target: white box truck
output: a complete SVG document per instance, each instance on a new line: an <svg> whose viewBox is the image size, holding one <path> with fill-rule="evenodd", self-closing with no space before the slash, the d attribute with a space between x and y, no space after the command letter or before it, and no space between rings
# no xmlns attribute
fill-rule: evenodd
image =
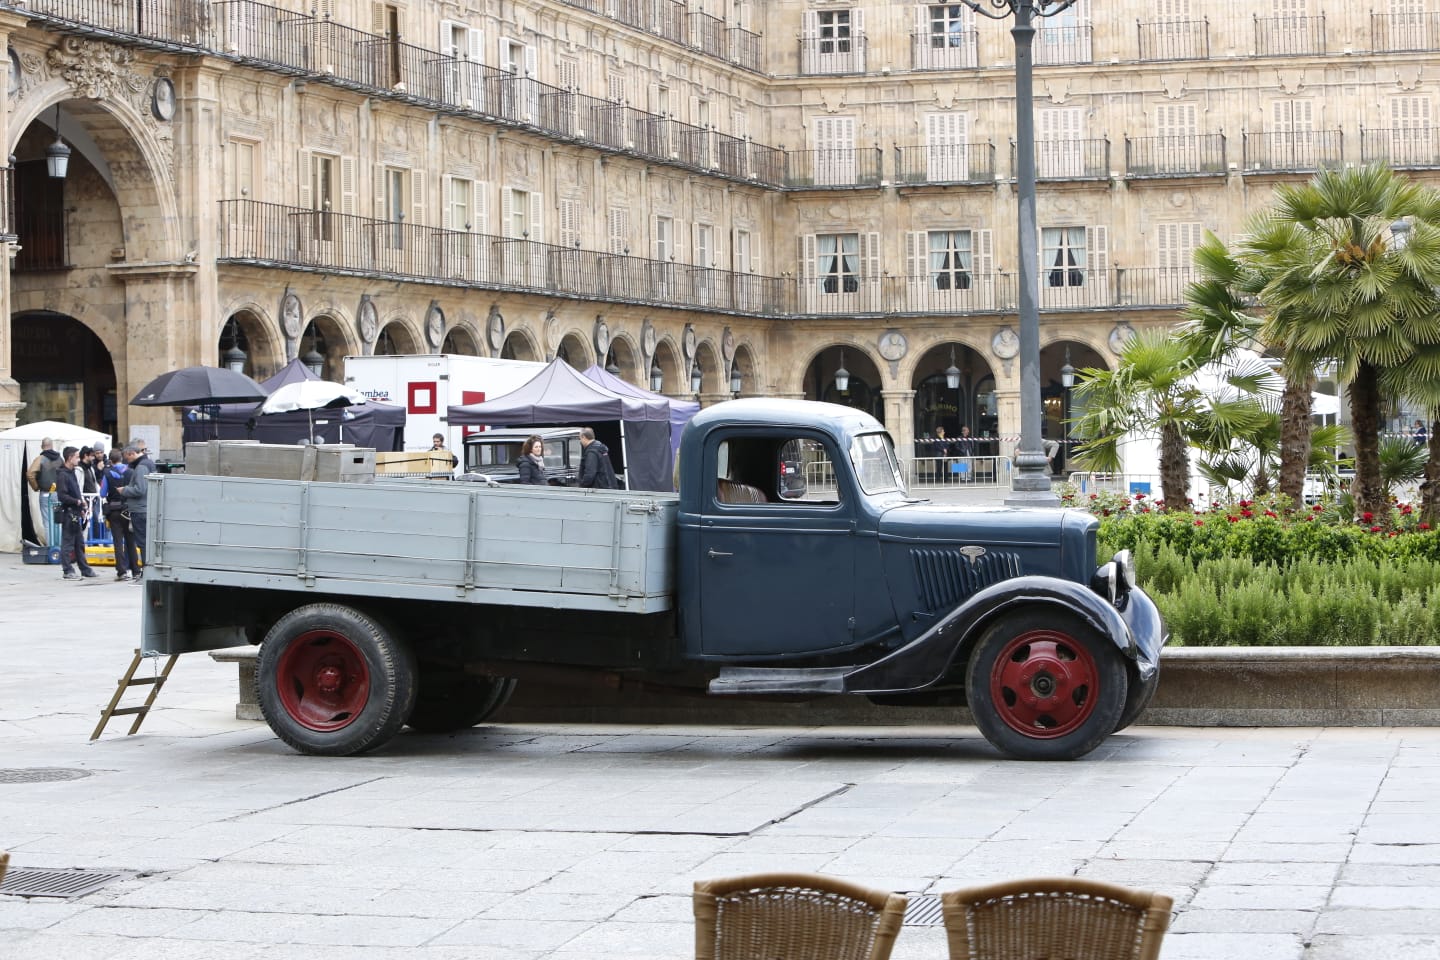
<svg viewBox="0 0 1440 960"><path fill-rule="evenodd" d="M420 355L348 356L344 358L345 383L372 400L404 406L407 413L403 444L405 450L428 450L435 432L445 434L447 448L457 453L462 450L464 437L484 428L449 426L446 409L452 405L472 404L499 397L523 385L545 368L538 362L444 354Z"/></svg>

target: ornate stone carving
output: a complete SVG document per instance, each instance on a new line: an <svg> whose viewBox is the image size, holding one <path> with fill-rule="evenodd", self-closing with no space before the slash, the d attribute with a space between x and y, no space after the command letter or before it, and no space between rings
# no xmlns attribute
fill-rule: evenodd
<svg viewBox="0 0 1440 960"><path fill-rule="evenodd" d="M109 98L134 100L147 86L146 81L131 68L135 53L125 48L75 37L63 37L57 46L47 52L47 60L52 70L68 82L77 95L93 99Z"/></svg>
<svg viewBox="0 0 1440 960"><path fill-rule="evenodd" d="M362 297L357 313L357 330L368 354L378 337L379 327L377 309L372 299L367 295Z"/></svg>
<svg viewBox="0 0 1440 960"><path fill-rule="evenodd" d="M444 342L445 318L442 310L437 301L432 300L425 316L424 325L426 339L432 349L439 350Z"/></svg>
<svg viewBox="0 0 1440 960"><path fill-rule="evenodd" d="M499 356L504 346L505 334L505 322L497 304L491 306L486 323L486 334L489 345L494 355ZM553 325L554 319L554 312L548 312L545 319L546 323Z"/></svg>

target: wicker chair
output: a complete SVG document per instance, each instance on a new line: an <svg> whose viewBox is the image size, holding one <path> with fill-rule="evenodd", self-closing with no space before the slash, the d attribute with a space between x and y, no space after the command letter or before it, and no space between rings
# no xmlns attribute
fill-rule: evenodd
<svg viewBox="0 0 1440 960"><path fill-rule="evenodd" d="M693 902L696 926L696 960L885 960L889 957L903 921L907 900L898 894L871 890L838 879L812 874L771 873L695 882Z"/></svg>
<svg viewBox="0 0 1440 960"><path fill-rule="evenodd" d="M1067 877L1021 880L949 892L942 895L942 910L952 960L1157 960L1174 901L1168 896L1097 881Z"/></svg>

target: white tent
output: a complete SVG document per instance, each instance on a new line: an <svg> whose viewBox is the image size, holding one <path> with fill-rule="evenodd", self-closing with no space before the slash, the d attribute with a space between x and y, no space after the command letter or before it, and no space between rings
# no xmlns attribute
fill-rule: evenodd
<svg viewBox="0 0 1440 960"><path fill-rule="evenodd" d="M42 440L48 437L54 439L54 448L58 453L68 446L80 447L102 442L108 452L111 446L111 436L78 426L55 421L40 421L0 432L0 552L19 552L22 546L22 494L28 495L30 513L38 536L43 540L46 532L39 522L40 515L38 494L29 490L24 478L25 470L40 452Z"/></svg>

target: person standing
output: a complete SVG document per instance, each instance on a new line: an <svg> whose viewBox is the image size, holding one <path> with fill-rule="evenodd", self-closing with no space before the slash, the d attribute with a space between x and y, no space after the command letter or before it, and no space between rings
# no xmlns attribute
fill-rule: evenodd
<svg viewBox="0 0 1440 960"><path fill-rule="evenodd" d="M63 469L59 471L56 484L57 496L61 513L61 529L62 535L60 555L64 580L74 580L97 577L86 559L83 527L88 517L87 503L83 496L79 474L79 451L73 447L65 447L62 456Z"/></svg>
<svg viewBox="0 0 1440 960"><path fill-rule="evenodd" d="M542 485L546 484L543 457L543 442L540 436L532 435L525 440L522 453L518 460L519 484Z"/></svg>
<svg viewBox="0 0 1440 960"><path fill-rule="evenodd" d="M122 492L129 479L129 469L122 461L121 450L110 451L109 464L102 475L101 490L105 518L111 530L117 581L127 581L132 579L132 571L138 575L138 558L128 510Z"/></svg>
<svg viewBox="0 0 1440 960"><path fill-rule="evenodd" d="M26 472L27 482L31 489L45 495L49 495L54 491L57 481L57 475L62 463L62 456L53 449L55 440L47 437L41 440L41 451L28 468Z"/></svg>
<svg viewBox="0 0 1440 960"><path fill-rule="evenodd" d="M583 488L616 489L619 485L610 458L608 448L605 444L595 439L593 428L583 427L580 433L580 442L582 446L582 455L578 485Z"/></svg>
<svg viewBox="0 0 1440 960"><path fill-rule="evenodd" d="M1414 425L1412 432L1412 438L1417 445L1423 447L1427 445L1428 441L1428 433L1425 425L1422 420L1416 419Z"/></svg>
<svg viewBox="0 0 1440 960"><path fill-rule="evenodd" d="M148 514L148 478L154 471L154 465L148 456L144 440L133 439L125 449L124 456L130 471L130 479L122 489L122 497L130 514L132 534L139 563L131 567L132 579L137 582L142 579L147 550L146 533Z"/></svg>
<svg viewBox="0 0 1440 960"><path fill-rule="evenodd" d="M458 457L446 448L444 435L440 433L435 433L432 438L432 447L430 452L442 454L448 456L451 462L452 469L458 466Z"/></svg>

